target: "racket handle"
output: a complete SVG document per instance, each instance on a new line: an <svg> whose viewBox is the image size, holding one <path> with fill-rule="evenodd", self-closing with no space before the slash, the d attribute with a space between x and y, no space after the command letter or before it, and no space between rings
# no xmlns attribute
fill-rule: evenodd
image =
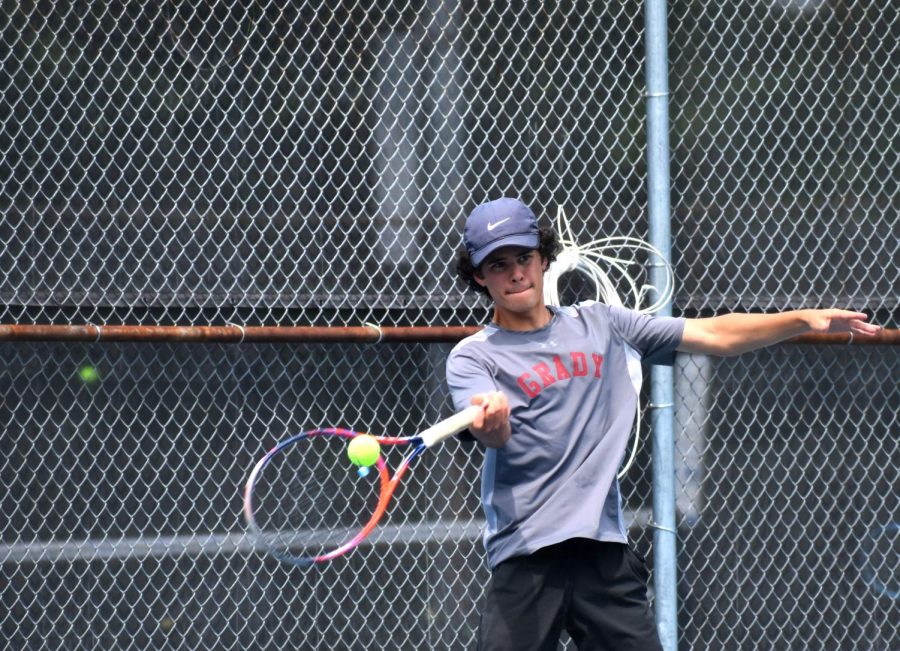
<svg viewBox="0 0 900 651"><path fill-rule="evenodd" d="M426 448L430 447L470 427L474 421L476 414L483 408L479 406L472 406L434 425L418 434Z"/></svg>

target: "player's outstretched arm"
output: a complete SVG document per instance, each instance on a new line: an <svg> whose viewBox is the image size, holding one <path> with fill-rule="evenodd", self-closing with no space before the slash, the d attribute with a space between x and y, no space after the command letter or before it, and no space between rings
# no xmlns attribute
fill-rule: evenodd
<svg viewBox="0 0 900 651"><path fill-rule="evenodd" d="M863 337L876 335L881 331L881 327L867 322L867 315L863 313L837 309L806 309L772 314L747 314L735 313L709 318L686 320L682 341L677 350L684 352L725 356L736 355L774 344L792 337L811 332L824 333L850 332Z"/></svg>
<svg viewBox="0 0 900 651"><path fill-rule="evenodd" d="M482 407L482 411L478 414L469 429L472 434L487 447L496 448L502 447L510 438L511 430L509 421L510 409L506 395L498 391L479 394L472 397L471 404Z"/></svg>

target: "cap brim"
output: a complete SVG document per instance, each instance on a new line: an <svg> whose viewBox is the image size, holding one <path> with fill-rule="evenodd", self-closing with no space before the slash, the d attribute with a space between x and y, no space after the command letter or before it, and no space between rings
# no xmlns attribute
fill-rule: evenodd
<svg viewBox="0 0 900 651"><path fill-rule="evenodd" d="M530 249L537 249L540 243L539 235L534 233L529 233L525 234L518 234L512 235L495 240L475 252L471 256L472 265L476 267L480 266L485 259L493 252L498 249L503 247L514 246L524 247Z"/></svg>

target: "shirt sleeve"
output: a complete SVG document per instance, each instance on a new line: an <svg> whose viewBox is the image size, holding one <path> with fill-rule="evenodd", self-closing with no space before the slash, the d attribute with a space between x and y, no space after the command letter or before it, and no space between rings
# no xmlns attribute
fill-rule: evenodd
<svg viewBox="0 0 900 651"><path fill-rule="evenodd" d="M485 363L469 353L464 347L457 347L451 353L447 360L446 369L447 384L450 391L452 401L455 409L460 411L470 406L471 397L477 394L498 390L496 385Z"/></svg>
<svg viewBox="0 0 900 651"><path fill-rule="evenodd" d="M646 364L651 364L671 366L674 362L676 349L681 343L685 322L684 318L666 317L655 317L624 308L608 306L610 319L613 329L631 346L641 354L641 361Z"/></svg>
<svg viewBox="0 0 900 651"><path fill-rule="evenodd" d="M446 376L453 406L456 411L461 411L471 405L471 397L477 394L496 390L496 385L486 365L463 348L459 346L451 352L446 364ZM475 441L474 436L466 430L457 435L460 440L469 441Z"/></svg>

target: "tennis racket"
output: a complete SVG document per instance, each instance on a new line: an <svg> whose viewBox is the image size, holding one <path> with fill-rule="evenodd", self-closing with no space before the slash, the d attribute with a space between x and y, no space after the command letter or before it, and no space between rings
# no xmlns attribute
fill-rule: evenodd
<svg viewBox="0 0 900 651"><path fill-rule="evenodd" d="M369 473L352 465L346 453L348 441L364 433L341 428L325 428L306 431L281 441L258 461L251 472L245 486L243 512L250 534L260 546L282 561L300 567L307 567L343 556L358 546L375 528L387 510L390 501L412 461L424 451L469 427L481 407L470 407L415 435L398 437L374 436L382 447L382 452ZM392 477L385 459L385 447L405 446L407 450Z"/></svg>

